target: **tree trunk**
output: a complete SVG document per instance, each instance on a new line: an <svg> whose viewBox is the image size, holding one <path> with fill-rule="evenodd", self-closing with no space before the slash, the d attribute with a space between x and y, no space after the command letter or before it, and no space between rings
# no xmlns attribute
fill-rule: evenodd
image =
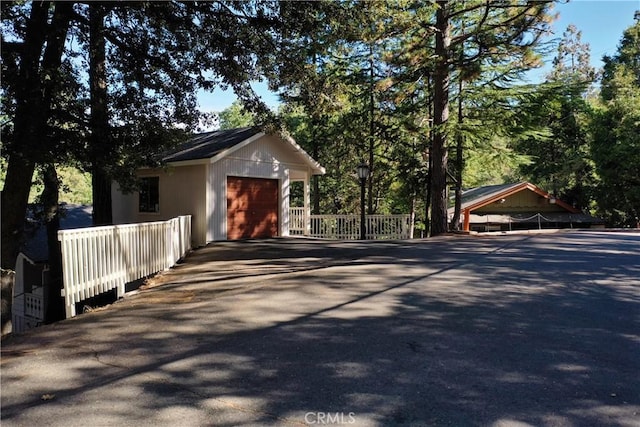
<svg viewBox="0 0 640 427"><path fill-rule="evenodd" d="M112 213L111 184L111 178L104 172L102 168L98 166L92 169L92 187L93 209L93 226L109 225L113 224Z"/></svg>
<svg viewBox="0 0 640 427"><path fill-rule="evenodd" d="M435 51L437 59L434 74L434 135L431 153L433 157L433 171L431 179L432 195L431 222L431 236L446 233L447 229L447 148L447 136L445 127L449 117L449 88L450 78L449 74L450 68L449 58L450 38L450 26L448 14L448 1L438 1L439 7L436 14L436 38Z"/></svg>
<svg viewBox="0 0 640 427"><path fill-rule="evenodd" d="M17 255L22 244L29 193L35 168L35 162L30 158L13 154L9 159L4 187L2 194L2 237L2 269L14 270ZM29 136L24 133L21 138L16 137L16 142Z"/></svg>
<svg viewBox="0 0 640 427"><path fill-rule="evenodd" d="M455 165L456 171L455 196L454 209L454 214L450 226L452 231L456 231L460 230L460 222L462 198L462 179L464 166L463 149L464 137L463 139L462 129L459 129L457 134L456 149L456 161ZM462 79L460 79L459 82L458 107L458 126L461 127L464 119L463 115L462 94L464 86Z"/></svg>
<svg viewBox="0 0 640 427"><path fill-rule="evenodd" d="M318 175L314 175L311 177L312 183L312 190L311 194L312 208L312 214L320 214L320 192L319 179ZM317 140L316 124L312 122L311 130L312 128L312 142L311 140L312 148L312 157L317 160L319 155L319 144Z"/></svg>
<svg viewBox="0 0 640 427"><path fill-rule="evenodd" d="M63 319L65 315L64 306L64 301L60 294L63 287L62 278L62 269L61 248L57 236L60 226L59 203L59 190L60 184L54 164L50 163L45 166L43 175L44 187L41 197L43 205L48 248L49 279L47 290L47 309L45 319L46 323L51 323Z"/></svg>
<svg viewBox="0 0 640 427"><path fill-rule="evenodd" d="M320 214L320 194L319 175L314 175L311 177L312 183L311 199L312 205L312 211L311 213L315 215ZM312 123L311 130L312 128L312 135L311 141L312 147L312 157L317 160L319 157L319 144L317 140L316 123Z"/></svg>
<svg viewBox="0 0 640 427"><path fill-rule="evenodd" d="M375 83L374 60L373 42L370 42L369 49L370 82L369 91L369 122L368 155L368 164L369 168L368 187L367 212L371 216L374 212L374 199L373 188L375 172L375 167L374 163L375 159L374 153L375 143L375 100L374 87Z"/></svg>
<svg viewBox="0 0 640 427"><path fill-rule="evenodd" d="M89 8L90 30L90 68L89 73L91 105L91 115L90 119L91 135L92 188L93 204L93 225L112 225L111 179L104 167L105 162L112 157L112 152L109 134L106 65L106 51L104 33L104 18L106 14L105 7L99 4L90 4Z"/></svg>
<svg viewBox="0 0 640 427"><path fill-rule="evenodd" d="M311 126L311 137L312 157L317 161L319 161L319 147L320 145L317 139L319 124L320 120L317 119L317 111L314 110L310 115L312 121ZM311 213L316 215L320 214L320 193L319 176L315 175L311 176L312 182L312 188L311 195L312 211ZM317 69L317 54L315 48L315 39L312 39L313 55L313 61L314 69Z"/></svg>
<svg viewBox="0 0 640 427"><path fill-rule="evenodd" d="M2 268L13 270L18 252L22 241L29 193L35 166L33 145L36 141L41 104L39 69L40 53L45 44L49 2L34 2L27 25L19 72L19 82L16 88L16 113L14 119L13 143L8 147L9 157L1 203L1 244Z"/></svg>
<svg viewBox="0 0 640 427"><path fill-rule="evenodd" d="M429 238L431 230L430 212L431 202L431 175L432 177L431 168L431 159L429 159L429 171L427 175L427 182L425 196L425 229L424 236Z"/></svg>
<svg viewBox="0 0 640 427"><path fill-rule="evenodd" d="M411 195L410 206L410 214L409 235L409 239L413 239L414 237L415 222L416 214L416 194L414 190Z"/></svg>
<svg viewBox="0 0 640 427"><path fill-rule="evenodd" d="M73 4L69 2L56 3L51 26L47 25L50 2L32 2L20 61L19 82L15 91L16 110L13 121L14 125L13 140L8 150L9 160L2 197L1 246L2 268L14 269L16 257L23 239L24 227L29 193L36 164L47 152L42 146L42 141L46 140L48 119L51 113L51 104L58 80L62 54L71 17ZM43 47L45 51L40 64Z"/></svg>
<svg viewBox="0 0 640 427"><path fill-rule="evenodd" d="M427 171L425 197L425 215L424 222L425 226L424 237L429 237L430 235L431 224L430 220L431 194L432 187L431 186L431 178L433 174L433 166L431 150L433 145L433 137L434 133L433 128L433 123L431 123L429 130L429 142L425 154L427 162ZM427 100L428 116L432 122L433 119L433 99L432 95L433 91L432 78L430 74L428 77Z"/></svg>

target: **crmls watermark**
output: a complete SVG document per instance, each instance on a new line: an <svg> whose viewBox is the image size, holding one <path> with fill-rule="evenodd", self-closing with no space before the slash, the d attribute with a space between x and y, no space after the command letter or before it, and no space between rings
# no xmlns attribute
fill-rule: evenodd
<svg viewBox="0 0 640 427"><path fill-rule="evenodd" d="M351 412L347 413L341 412L307 412L304 417L305 423L312 425L346 424L354 424L356 421L355 417L355 413Z"/></svg>

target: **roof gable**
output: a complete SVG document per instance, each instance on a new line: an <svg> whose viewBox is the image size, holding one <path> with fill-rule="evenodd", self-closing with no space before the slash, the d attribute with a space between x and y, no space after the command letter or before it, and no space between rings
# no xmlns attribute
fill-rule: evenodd
<svg viewBox="0 0 640 427"><path fill-rule="evenodd" d="M521 183L513 183L509 184L491 185L472 188L463 192L462 195L462 207L463 209L477 202L488 199L493 199L494 196L501 194L519 186Z"/></svg>
<svg viewBox="0 0 640 427"><path fill-rule="evenodd" d="M461 209L472 211L478 209L519 192L529 190L547 199L555 199L554 203L566 210L573 213L578 213L579 210L568 204L552 196L547 192L528 182L486 186L473 188L463 192Z"/></svg>
<svg viewBox="0 0 640 427"><path fill-rule="evenodd" d="M233 129L209 132L196 135L192 138L174 149L167 152L162 155L162 161L166 163L178 163L207 160L213 163L231 154L266 135L258 126ZM289 145L303 160L312 170L314 174L325 174L325 169L307 153L289 136L278 136L283 143Z"/></svg>

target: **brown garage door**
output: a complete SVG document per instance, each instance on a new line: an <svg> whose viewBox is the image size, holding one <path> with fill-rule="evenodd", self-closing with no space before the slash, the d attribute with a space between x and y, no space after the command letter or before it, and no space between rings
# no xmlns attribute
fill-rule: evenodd
<svg viewBox="0 0 640 427"><path fill-rule="evenodd" d="M227 236L228 240L247 238L260 238L278 236L278 180L240 177L227 177Z"/></svg>

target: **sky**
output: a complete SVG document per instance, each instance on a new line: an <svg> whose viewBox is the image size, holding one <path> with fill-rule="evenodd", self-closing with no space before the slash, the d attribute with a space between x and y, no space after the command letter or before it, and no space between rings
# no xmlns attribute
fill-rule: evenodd
<svg viewBox="0 0 640 427"><path fill-rule="evenodd" d="M640 11L640 0L575 0L568 2L556 3L553 10L559 14L558 18L553 24L553 33L549 38L554 39L559 39L570 24L575 25L582 34L582 42L590 44L591 64L597 68L601 68L603 64L602 59L604 55L614 55L621 40L624 30L634 24L634 11ZM550 70L553 54L547 60L544 67L531 73L532 76L541 76Z"/></svg>
<svg viewBox="0 0 640 427"><path fill-rule="evenodd" d="M640 0L574 0L567 3L566 1L556 3L554 9L559 15L553 26L553 34L550 38L560 38L568 25L573 24L582 32L582 42L591 45L591 64L599 69L602 65L602 55L613 55L616 51L624 30L634 24L634 11L640 11ZM216 90L212 93L201 92L199 96L200 107L202 111L211 112L219 112L231 105L236 98L232 91ZM277 108L279 103L278 96L268 90L266 82L256 82L252 85L256 91L271 108ZM544 75L549 69L552 57L546 59L547 65L540 70L529 73L529 79L534 80Z"/></svg>

